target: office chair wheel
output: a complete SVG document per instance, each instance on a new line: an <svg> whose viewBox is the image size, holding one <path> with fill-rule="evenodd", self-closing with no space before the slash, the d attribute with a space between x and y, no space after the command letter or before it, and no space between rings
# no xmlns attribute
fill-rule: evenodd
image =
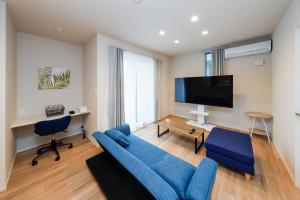
<svg viewBox="0 0 300 200"><path fill-rule="evenodd" d="M55 159L55 161L59 161L60 160L60 156L57 156Z"/></svg>
<svg viewBox="0 0 300 200"><path fill-rule="evenodd" d="M68 148L70 149L73 148L73 144L70 144Z"/></svg>
<svg viewBox="0 0 300 200"><path fill-rule="evenodd" d="M34 160L32 160L32 166L34 166L38 164L38 161Z"/></svg>

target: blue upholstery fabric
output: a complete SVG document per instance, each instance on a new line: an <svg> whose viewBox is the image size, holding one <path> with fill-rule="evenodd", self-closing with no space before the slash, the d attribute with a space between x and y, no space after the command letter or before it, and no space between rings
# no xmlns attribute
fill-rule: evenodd
<svg viewBox="0 0 300 200"><path fill-rule="evenodd" d="M124 148L129 146L130 145L130 141L125 137L127 136L122 136L118 138L117 138L116 142L123 147L124 147Z"/></svg>
<svg viewBox="0 0 300 200"><path fill-rule="evenodd" d="M126 150L136 157L138 159L148 166L150 167L154 164L164 159L168 154L167 152L145 141L140 139L136 136L132 134L128 137L128 138L131 144L127 148L126 146Z"/></svg>
<svg viewBox="0 0 300 200"><path fill-rule="evenodd" d="M34 132L41 136L43 136L57 133L63 131L67 129L71 121L71 116L67 116L57 119L41 121L35 124L35 128Z"/></svg>
<svg viewBox="0 0 300 200"><path fill-rule="evenodd" d="M116 130L121 132L127 136L130 135L131 131L130 130L130 126L127 124L123 124L125 125L122 125L118 127L111 129L112 130Z"/></svg>
<svg viewBox="0 0 300 200"><path fill-rule="evenodd" d="M237 132L227 130L219 128L214 128L211 132L207 138L205 142L205 146L207 150L211 151L224 156L241 162L250 165L254 165L254 159L252 146L251 139L249 135Z"/></svg>
<svg viewBox="0 0 300 200"><path fill-rule="evenodd" d="M244 173L248 173L254 176L254 165L249 165L236 160L232 159L231 158L226 156L221 156L223 155L207 150L206 151L206 156L213 159L218 162L239 172Z"/></svg>
<svg viewBox="0 0 300 200"><path fill-rule="evenodd" d="M119 161L131 174L147 188L156 199L161 200L170 200L185 199L187 198L195 200L200 200L209 199L216 173L216 163L209 159L203 159L197 169L188 163L145 141L130 133L130 129L128 125L123 125L123 126L109 130L105 134L98 132L94 133L93 135L100 145ZM121 137L121 133L130 142L129 146L123 148L112 139Z"/></svg>
<svg viewBox="0 0 300 200"><path fill-rule="evenodd" d="M123 133L117 130L112 130L114 129L106 131L105 130L105 134L108 135L111 139L115 140L120 137L123 136L125 136Z"/></svg>
<svg viewBox="0 0 300 200"><path fill-rule="evenodd" d="M114 130L109 130L104 133L107 135L116 142L123 147L128 147L130 145L130 141L128 139L126 135L121 132L117 130L116 130L112 129Z"/></svg>
<svg viewBox="0 0 300 200"><path fill-rule="evenodd" d="M126 169L142 183L156 199L161 200L176 200L180 199L176 192L175 192L171 186L158 175L149 167L135 157L129 152L120 146L105 134L98 132L92 134L100 144L102 146L123 165Z"/></svg>
<svg viewBox="0 0 300 200"><path fill-rule="evenodd" d="M175 157L176 156L167 155L163 160L153 165L151 168L167 182L168 182L181 198L181 199L185 199L185 193L188 185L194 173L196 168L190 164L182 160Z"/></svg>
<svg viewBox="0 0 300 200"><path fill-rule="evenodd" d="M216 172L217 170L217 163L214 161L208 158L203 158L201 162L195 172L192 178L186 191L186 200L208 200L210 199L210 195L214 184Z"/></svg>

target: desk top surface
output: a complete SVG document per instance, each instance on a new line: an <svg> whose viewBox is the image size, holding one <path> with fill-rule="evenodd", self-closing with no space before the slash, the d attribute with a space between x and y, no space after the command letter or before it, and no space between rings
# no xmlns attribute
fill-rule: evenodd
<svg viewBox="0 0 300 200"><path fill-rule="evenodd" d="M50 120L60 118L69 115L67 112L66 114L62 115L55 116L51 117L48 117L44 114L42 115L28 116L20 118L18 118L13 122L11 124L11 128L16 128L25 126L32 125L40 121L46 120ZM85 112L74 112L76 113L70 116L74 117L83 115L87 115L91 112L89 111Z"/></svg>

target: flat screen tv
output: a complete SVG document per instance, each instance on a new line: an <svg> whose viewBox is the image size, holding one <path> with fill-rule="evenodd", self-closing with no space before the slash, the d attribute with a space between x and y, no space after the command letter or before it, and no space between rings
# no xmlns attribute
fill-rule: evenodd
<svg viewBox="0 0 300 200"><path fill-rule="evenodd" d="M233 108L233 75L226 75L224 76L215 76L201 77L197 77L175 78L175 101L178 102L196 104L224 107Z"/></svg>

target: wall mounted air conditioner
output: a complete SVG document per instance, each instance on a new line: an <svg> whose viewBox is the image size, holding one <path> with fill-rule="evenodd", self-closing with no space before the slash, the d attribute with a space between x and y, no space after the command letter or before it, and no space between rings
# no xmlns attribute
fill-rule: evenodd
<svg viewBox="0 0 300 200"><path fill-rule="evenodd" d="M259 54L271 53L272 47L272 40L268 40L266 41L256 42L254 43L238 46L225 49L225 58L228 59L236 57L252 55Z"/></svg>

